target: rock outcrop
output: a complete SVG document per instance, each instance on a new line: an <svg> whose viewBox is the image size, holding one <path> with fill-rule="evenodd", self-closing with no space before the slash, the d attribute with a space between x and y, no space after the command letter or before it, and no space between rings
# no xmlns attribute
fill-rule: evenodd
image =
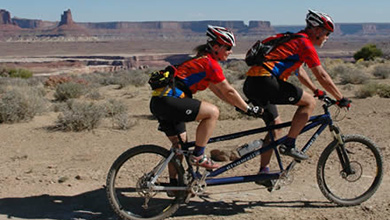
<svg viewBox="0 0 390 220"><path fill-rule="evenodd" d="M93 23L89 22L74 22L70 8L64 11L59 22L44 21L40 20L17 18L11 18L10 12L0 8L0 28L3 33L0 33L0 37L5 35L17 38L21 36L34 38L38 37L89 37L111 39L171 39L186 40L205 36L205 32L208 24L227 27L233 31L237 37L244 38L262 38L280 32L295 32L303 29L305 25L291 26L272 26L269 21L249 21L249 26L242 21L222 21L214 20L178 22L174 21L131 22L120 21L118 22L97 22ZM349 37L353 36L360 37L364 36L371 37L375 36L386 37L390 34L390 23L355 23L351 24L345 23L336 23L335 33L331 36L344 37ZM23 31L20 33L16 32L19 30Z"/></svg>
<svg viewBox="0 0 390 220"><path fill-rule="evenodd" d="M72 18L71 10L69 8L68 10L64 12L61 16L61 20L60 21L59 26L66 25L73 25L74 23L73 19Z"/></svg>
<svg viewBox="0 0 390 220"><path fill-rule="evenodd" d="M10 12L6 11L7 10L0 9L0 25L9 24L13 24L13 21L12 23Z"/></svg>
<svg viewBox="0 0 390 220"><path fill-rule="evenodd" d="M0 40L1 40L14 37L16 35L17 37L19 33L20 35L20 29L22 29L18 26L12 21L10 12L6 11L7 10L0 9Z"/></svg>
<svg viewBox="0 0 390 220"><path fill-rule="evenodd" d="M85 27L81 26L74 22L72 17L71 10L69 9L61 15L61 19L57 27L47 33L48 36L52 35L53 36L78 37L81 37L90 36L89 32L88 31Z"/></svg>

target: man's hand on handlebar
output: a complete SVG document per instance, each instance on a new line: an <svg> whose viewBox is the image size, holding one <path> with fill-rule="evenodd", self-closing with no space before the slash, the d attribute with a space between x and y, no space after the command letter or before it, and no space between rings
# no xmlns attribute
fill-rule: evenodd
<svg viewBox="0 0 390 220"><path fill-rule="evenodd" d="M326 92L322 90L318 89L317 88L314 92L314 97L318 97L319 100L323 100L325 98L326 94Z"/></svg>
<svg viewBox="0 0 390 220"><path fill-rule="evenodd" d="M339 100L338 99L336 103L340 108L344 108L344 107L348 110L349 110L351 106L351 102L353 102L349 99L344 97L343 98Z"/></svg>

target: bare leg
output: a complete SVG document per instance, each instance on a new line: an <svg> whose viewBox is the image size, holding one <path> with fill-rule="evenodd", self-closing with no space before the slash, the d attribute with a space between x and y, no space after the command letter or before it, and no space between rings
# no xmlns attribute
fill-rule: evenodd
<svg viewBox="0 0 390 220"><path fill-rule="evenodd" d="M181 148L179 140L180 139L176 136L168 136L168 138L172 143L172 147L175 148ZM173 179L177 178L177 174L175 169L172 163L169 163L168 166L169 176L172 180ZM186 142L187 140L187 134L188 133L184 132L180 134L180 136L183 142ZM182 160L183 158L182 154L181 156L180 154L179 159Z"/></svg>
<svg viewBox="0 0 390 220"><path fill-rule="evenodd" d="M206 145L214 130L219 116L219 109L214 105L210 103L202 101L201 103L199 112L195 120L200 121L200 122L197 128L196 135L196 140L195 142L196 146L202 146L202 147L206 146Z"/></svg>
<svg viewBox="0 0 390 220"><path fill-rule="evenodd" d="M313 96L304 91L302 97L298 103L296 104L298 107L297 111L296 111L292 120L292 124L287 136L296 139L299 134L307 122L310 116L314 110L316 102Z"/></svg>
<svg viewBox="0 0 390 220"><path fill-rule="evenodd" d="M273 152L273 150L268 150L270 151L267 151L262 154L261 153L261 158L260 167L269 167L270 160L272 156ZM273 135L275 140L281 137L282 130L280 129L278 129L273 131ZM268 133L265 138L265 140L263 146L267 146L271 141L271 140ZM282 122L280 116L278 116L271 125L281 124Z"/></svg>

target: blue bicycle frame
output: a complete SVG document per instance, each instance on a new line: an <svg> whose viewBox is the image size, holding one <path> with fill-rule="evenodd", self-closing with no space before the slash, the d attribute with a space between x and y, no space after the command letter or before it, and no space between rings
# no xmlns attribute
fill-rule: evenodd
<svg viewBox="0 0 390 220"><path fill-rule="evenodd" d="M280 155L276 147L286 140L286 136L274 141L272 135L272 130L291 126L291 122L286 122L281 124L254 129L244 131L210 138L209 143L224 141L264 132L268 132L272 140L270 144L266 146L247 154L240 158L215 170L210 172L206 179L206 183L208 186L238 183L258 181L259 180L278 179L284 171L289 170L295 165L297 161L293 160L285 170L282 163ZM274 150L280 170L277 172L272 173L230 177L220 178L213 178L252 159L265 152L272 149ZM317 138L324 130L328 126L332 127L333 122L327 108L324 107L325 113L320 115L312 116L301 132L301 134L319 126L316 132L312 136L301 150L305 153L310 148ZM194 141L185 144L184 150L195 145L195 141ZM194 171L192 175L196 176Z"/></svg>

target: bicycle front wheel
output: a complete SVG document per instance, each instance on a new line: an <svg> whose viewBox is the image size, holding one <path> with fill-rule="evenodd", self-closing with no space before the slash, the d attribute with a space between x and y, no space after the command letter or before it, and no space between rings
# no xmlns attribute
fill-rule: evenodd
<svg viewBox="0 0 390 220"><path fill-rule="evenodd" d="M367 200L373 195L380 185L383 173L383 164L381 155L377 146L370 140L366 137L359 135L348 135L344 137L345 144L341 147L336 140L328 145L320 156L317 167L317 180L320 189L324 196L331 201L343 206L348 206L357 205Z"/></svg>
<svg viewBox="0 0 390 220"><path fill-rule="evenodd" d="M179 207L180 203L182 203L185 191L178 191L169 197L167 192L152 190L150 183L151 179L155 177L157 172L162 171L154 184L158 186L169 186L169 180L168 167L162 170L161 167L171 153L167 149L153 145L141 145L128 150L118 157L110 169L107 178L107 193L108 199L114 211L123 219L160 219L165 218L173 214ZM171 160L178 177L178 185L183 187L183 168L175 158Z"/></svg>

